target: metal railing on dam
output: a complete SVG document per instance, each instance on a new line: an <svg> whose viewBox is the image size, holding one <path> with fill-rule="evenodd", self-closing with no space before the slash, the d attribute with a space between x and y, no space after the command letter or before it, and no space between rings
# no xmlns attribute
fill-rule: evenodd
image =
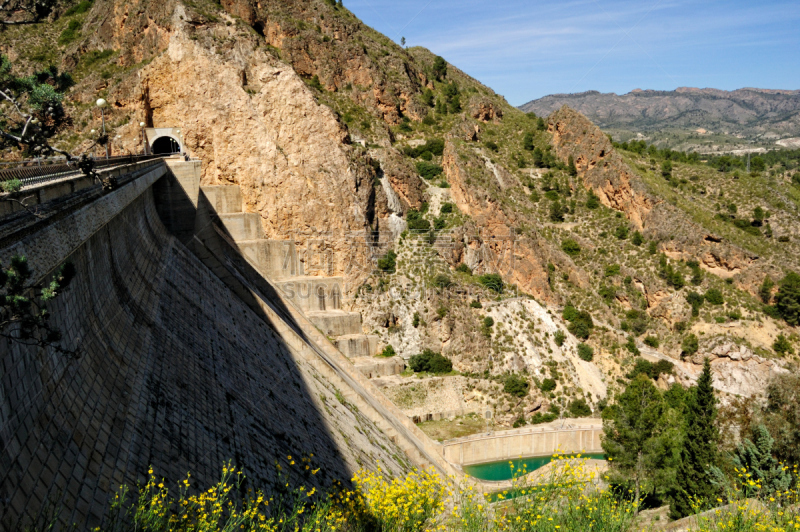
<svg viewBox="0 0 800 532"><path fill-rule="evenodd" d="M593 453L602 452L601 441L602 425L567 426L563 428L547 427L529 427L498 432L478 434L442 442L443 455L450 463L462 466L481 463L486 463L518 458L548 455L556 452L567 453Z"/></svg>
<svg viewBox="0 0 800 532"><path fill-rule="evenodd" d="M41 184L71 176L81 176L82 172L77 165L77 159L68 163L66 159L42 161L38 160L29 160L6 164L0 171L0 182L19 180L23 187ZM163 157L159 155L123 155L105 158L94 158L94 167L98 169L131 164Z"/></svg>

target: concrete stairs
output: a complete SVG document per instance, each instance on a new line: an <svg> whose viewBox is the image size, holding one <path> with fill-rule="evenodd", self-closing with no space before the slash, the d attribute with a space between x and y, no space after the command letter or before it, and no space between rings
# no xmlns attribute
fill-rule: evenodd
<svg viewBox="0 0 800 532"><path fill-rule="evenodd" d="M400 357L376 358L379 340L378 336L363 334L361 313L343 311L343 277L304 276L302 265L299 261L294 242L266 239L259 215L254 213L245 213L242 209L242 196L238 185L200 186L200 202L218 222L219 228L230 237L244 257L280 290L284 298L290 300L355 366L365 377L374 378L402 373L406 365Z"/></svg>

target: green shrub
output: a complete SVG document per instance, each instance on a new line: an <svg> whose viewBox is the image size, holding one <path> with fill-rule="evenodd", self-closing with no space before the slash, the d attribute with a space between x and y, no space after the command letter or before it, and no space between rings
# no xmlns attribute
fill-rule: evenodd
<svg viewBox="0 0 800 532"><path fill-rule="evenodd" d="M535 148L533 140L535 139L532 133L528 132L523 137L522 146L524 150L529 151L533 151Z"/></svg>
<svg viewBox="0 0 800 532"><path fill-rule="evenodd" d="M452 371L452 362L446 357L429 349L424 349L422 353L411 357L408 364L413 371L418 373L423 372L438 374L448 373Z"/></svg>
<svg viewBox="0 0 800 532"><path fill-rule="evenodd" d="M485 274L478 277L478 282L483 286L488 289L492 290L498 293L502 293L504 288L504 283L501 276L498 274Z"/></svg>
<svg viewBox="0 0 800 532"><path fill-rule="evenodd" d="M779 354L784 355L793 353L794 351L791 344L787 338L783 334L779 334L772 346L774 351Z"/></svg>
<svg viewBox="0 0 800 532"><path fill-rule="evenodd" d="M448 308L444 306L440 306L436 311L437 315L440 320L444 318L447 314L449 312Z"/></svg>
<svg viewBox="0 0 800 532"><path fill-rule="evenodd" d="M544 392L549 392L555 390L556 386L556 382L554 379L550 378L545 378L542 382L540 386L540 390Z"/></svg>
<svg viewBox="0 0 800 532"><path fill-rule="evenodd" d="M446 202L441 205L440 214L448 214L453 212L455 208L454 204L450 202Z"/></svg>
<svg viewBox="0 0 800 532"><path fill-rule="evenodd" d="M472 300L470 303L470 308L480 309L482 306L481 302L478 300Z"/></svg>
<svg viewBox="0 0 800 532"><path fill-rule="evenodd" d="M389 250L386 255L378 259L378 269L384 272L391 273L395 273L396 269L396 262L397 254L393 250Z"/></svg>
<svg viewBox="0 0 800 532"><path fill-rule="evenodd" d="M418 161L416 164L416 169L419 174L426 179L430 180L442 174L444 169L441 166L434 163L430 163L425 161Z"/></svg>
<svg viewBox="0 0 800 532"><path fill-rule="evenodd" d="M447 288L452 285L452 281L449 276L443 274L439 274L434 277L433 283L435 287L442 288Z"/></svg>
<svg viewBox="0 0 800 532"><path fill-rule="evenodd" d="M69 44L75 40L80 36L80 29L82 25L80 21L76 20L70 20L66 28L63 30L58 39L58 44L63 46Z"/></svg>
<svg viewBox="0 0 800 532"><path fill-rule="evenodd" d="M615 235L618 239L623 240L628 239L629 229L627 226L619 226L615 231Z"/></svg>
<svg viewBox="0 0 800 532"><path fill-rule="evenodd" d="M710 288L712 289L707 290L704 296L705 300L714 305L721 305L725 302L722 294L720 290L715 288Z"/></svg>
<svg viewBox="0 0 800 532"><path fill-rule="evenodd" d="M660 344L658 337L652 336L648 336L644 339L644 343L650 347L654 348L658 348Z"/></svg>
<svg viewBox="0 0 800 532"><path fill-rule="evenodd" d="M657 380L661 374L671 374L674 369L674 364L668 361L660 360L654 364L642 358L635 359L634 368L625 376L630 379L633 379L640 374L643 374L654 380Z"/></svg>
<svg viewBox="0 0 800 532"><path fill-rule="evenodd" d="M70 7L70 8L65 11L64 16L69 16L86 13L93 5L93 1L89 0L84 0L79 3Z"/></svg>
<svg viewBox="0 0 800 532"><path fill-rule="evenodd" d="M444 140L435 138L428 140L425 144L413 148L411 147L405 147L402 152L407 156L414 158L419 158L426 152L436 156L440 156L443 154L444 146Z"/></svg>
<svg viewBox="0 0 800 532"><path fill-rule="evenodd" d="M557 414L549 413L544 413L537 412L532 416L530 420L530 424L535 425L535 424L548 423L554 421L558 418Z"/></svg>
<svg viewBox="0 0 800 532"><path fill-rule="evenodd" d="M605 274L604 272L605 277L610 277L615 276L620 274L621 269L619 264L613 264L611 265L607 265L605 269Z"/></svg>
<svg viewBox="0 0 800 532"><path fill-rule="evenodd" d="M623 346L632 354L637 356L641 353L640 352L636 344L635 339L633 336L629 336L627 341L625 345Z"/></svg>
<svg viewBox="0 0 800 532"><path fill-rule="evenodd" d="M550 189L552 190L547 190L545 193L545 197L551 201L557 201L559 198L559 194L557 190L554 190Z"/></svg>
<svg viewBox="0 0 800 532"><path fill-rule="evenodd" d="M696 353L699 349L699 340L697 336L693 334L689 334L683 338L681 346L682 351L682 355L692 355Z"/></svg>
<svg viewBox="0 0 800 532"><path fill-rule="evenodd" d="M516 397L525 397L528 393L530 386L529 382L522 376L515 374L511 374L504 379L504 392Z"/></svg>
<svg viewBox="0 0 800 532"><path fill-rule="evenodd" d="M732 222L734 226L746 232L755 236L761 236L761 232L758 227L754 227L748 220L744 219L736 219Z"/></svg>
<svg viewBox="0 0 800 532"><path fill-rule="evenodd" d="M632 241L633 245L637 246L637 247L642 245L644 241L644 239L642 235L639 231L635 231L632 237Z"/></svg>
<svg viewBox="0 0 800 532"><path fill-rule="evenodd" d="M555 344L560 347L564 344L564 342L566 339L566 335L563 331L559 329L553 334Z"/></svg>
<svg viewBox="0 0 800 532"><path fill-rule="evenodd" d="M593 191L589 189L588 196L586 202L586 207L592 210L597 209L600 205L599 199Z"/></svg>
<svg viewBox="0 0 800 532"><path fill-rule="evenodd" d="M568 212L568 207L559 201L555 201L550 205L549 216L550 221L557 223L565 221L565 216Z"/></svg>
<svg viewBox="0 0 800 532"><path fill-rule="evenodd" d="M494 142L490 140L484 143L485 146L489 149L494 152L496 152L499 150L499 146Z"/></svg>
<svg viewBox="0 0 800 532"><path fill-rule="evenodd" d="M388 358L396 356L396 353L392 345L387 345L378 356L381 357Z"/></svg>
<svg viewBox="0 0 800 532"><path fill-rule="evenodd" d="M592 411L590 406L586 402L584 399L580 398L581 399L576 399L570 402L568 409L570 413L573 417L587 417L592 415Z"/></svg>
<svg viewBox="0 0 800 532"><path fill-rule="evenodd" d="M490 316L486 316L483 320L483 327L486 328L491 328L494 324L495 323L492 317Z"/></svg>
<svg viewBox="0 0 800 532"><path fill-rule="evenodd" d="M314 75L308 83L310 87L319 91L323 91L323 87L319 79L318 75ZM367 129L369 128L365 128L363 129Z"/></svg>
<svg viewBox="0 0 800 532"><path fill-rule="evenodd" d="M420 324L421 320L420 316L418 312L415 312L413 316L412 323L412 327L417 328Z"/></svg>
<svg viewBox="0 0 800 532"><path fill-rule="evenodd" d="M426 232L430 230L430 224L423 216L420 212L414 209L410 209L406 214L406 219L408 226L409 230L416 231L424 231Z"/></svg>
<svg viewBox="0 0 800 532"><path fill-rule="evenodd" d="M446 219L443 215L434 219L434 230L439 231L440 231L446 227L447 223Z"/></svg>
<svg viewBox="0 0 800 532"><path fill-rule="evenodd" d="M460 263L456 268L456 271L462 273L469 274L467 275L472 275L472 271L470 267L464 263Z"/></svg>
<svg viewBox="0 0 800 532"><path fill-rule="evenodd" d="M579 343L577 347L577 353L580 358L585 361L590 362L593 360L594 351L592 347L584 343Z"/></svg>
<svg viewBox="0 0 800 532"><path fill-rule="evenodd" d="M572 257L576 256L580 253L581 249L579 244L575 240L571 239L566 239L562 241L561 248L565 253Z"/></svg>
<svg viewBox="0 0 800 532"><path fill-rule="evenodd" d="M579 311L570 304L565 306L562 316L566 320L570 322L568 329L572 334L579 338L584 340L589 337L594 325L590 313L586 311Z"/></svg>
<svg viewBox="0 0 800 532"><path fill-rule="evenodd" d="M17 178L12 179L0 182L0 189L4 193L10 193L19 191L21 189L22 185L21 181Z"/></svg>

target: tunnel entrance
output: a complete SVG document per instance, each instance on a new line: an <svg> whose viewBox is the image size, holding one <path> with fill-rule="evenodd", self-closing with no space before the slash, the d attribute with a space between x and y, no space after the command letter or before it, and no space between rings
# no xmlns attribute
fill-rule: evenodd
<svg viewBox="0 0 800 532"><path fill-rule="evenodd" d="M180 153L181 149L179 142L173 138L168 136L163 136L158 138L153 142L151 150L154 155L165 155L177 153Z"/></svg>

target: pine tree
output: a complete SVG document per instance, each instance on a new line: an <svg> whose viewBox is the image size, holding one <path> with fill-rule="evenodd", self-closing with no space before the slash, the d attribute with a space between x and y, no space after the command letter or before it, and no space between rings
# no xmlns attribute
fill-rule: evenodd
<svg viewBox="0 0 800 532"><path fill-rule="evenodd" d="M578 175L578 173L573 156L571 154L568 159L568 172L570 176L574 177Z"/></svg>
<svg viewBox="0 0 800 532"><path fill-rule="evenodd" d="M674 520L694 513L693 502L707 503L715 498L716 489L712 481L711 467L715 466L718 460L716 449L719 434L715 425L716 403L712 386L712 377L709 359L706 357L702 372L686 406L686 431L675 483L670 492L670 515Z"/></svg>

